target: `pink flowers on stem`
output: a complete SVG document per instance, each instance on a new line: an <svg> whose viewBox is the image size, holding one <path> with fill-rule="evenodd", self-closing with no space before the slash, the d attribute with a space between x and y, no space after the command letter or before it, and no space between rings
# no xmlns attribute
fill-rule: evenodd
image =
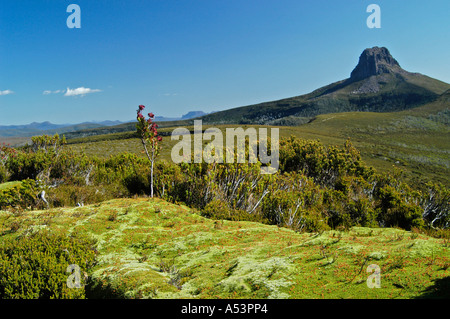
<svg viewBox="0 0 450 319"><path fill-rule="evenodd" d="M137 112L137 119L138 123L136 125L137 131L139 134L146 154L151 163L151 197L153 197L153 172L154 164L156 157L159 153L159 144L162 140L162 137L158 135L157 129L158 125L155 123L153 123L154 115L152 112L148 113L149 118L146 120L142 113L145 108L145 105L139 105ZM150 153L147 147L148 143L150 146Z"/></svg>

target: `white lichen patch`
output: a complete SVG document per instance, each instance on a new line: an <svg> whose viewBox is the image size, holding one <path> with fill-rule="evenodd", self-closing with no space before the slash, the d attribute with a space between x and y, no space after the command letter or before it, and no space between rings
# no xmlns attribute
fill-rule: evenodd
<svg viewBox="0 0 450 319"><path fill-rule="evenodd" d="M181 265L186 268L195 267L193 266L203 265L207 263L211 263L217 260L223 256L227 251L226 249L219 247L214 246L203 250L188 253L184 254L177 258L177 263Z"/></svg>
<svg viewBox="0 0 450 319"><path fill-rule="evenodd" d="M192 233L180 239L186 244L184 245L193 247L206 244L208 245L212 245L215 243L216 239L215 234L211 232L195 232L197 233Z"/></svg>
<svg viewBox="0 0 450 319"><path fill-rule="evenodd" d="M445 249L442 245L438 244L435 240L431 239L426 240L418 239L413 242L413 243L409 244L406 246L408 257L426 257L435 255Z"/></svg>
<svg viewBox="0 0 450 319"><path fill-rule="evenodd" d="M220 281L218 285L226 292L239 291L250 291L253 289L266 289L269 294L268 298L289 298L288 294L281 290L285 290L294 283L289 280L291 276L287 275L294 270L294 267L291 260L285 257L275 257L267 259L257 259L252 256L243 256L238 258L230 271L230 275ZM277 272L277 279L272 278L275 274Z"/></svg>
<svg viewBox="0 0 450 319"><path fill-rule="evenodd" d="M367 257L372 260L379 260L383 259L387 257L387 252L383 251L378 251L370 253Z"/></svg>
<svg viewBox="0 0 450 319"><path fill-rule="evenodd" d="M346 244L339 247L338 250L343 251L347 253L353 254L358 252L365 248L365 246L361 244Z"/></svg>
<svg viewBox="0 0 450 319"><path fill-rule="evenodd" d="M301 246L308 246L323 245L327 245L327 246L335 243L338 242L338 239L332 237L330 232L324 232L324 233L313 236L313 238L305 241L305 242L300 245Z"/></svg>

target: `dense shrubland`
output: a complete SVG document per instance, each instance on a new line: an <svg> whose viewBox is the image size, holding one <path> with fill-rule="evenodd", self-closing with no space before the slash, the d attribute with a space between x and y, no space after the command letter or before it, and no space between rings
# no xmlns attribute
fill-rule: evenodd
<svg viewBox="0 0 450 319"><path fill-rule="evenodd" d="M84 276L96 263L95 241L79 235L69 236L42 231L12 239L3 239L0 243L0 299L74 299L85 298L88 287ZM80 281L80 289L71 289L67 283L71 275L68 271L68 265L78 265L80 278L75 279Z"/></svg>
<svg viewBox="0 0 450 319"><path fill-rule="evenodd" d="M399 172L377 172L362 161L359 152L347 141L343 147L326 147L318 141L308 141L292 138L280 140L280 168L277 174L269 175L260 174L260 163L253 164L183 163L178 165L160 160L154 164L154 194L169 201L183 203L202 212L205 216L218 219L249 220L289 227L298 231L315 231L333 228L346 228L356 225L374 227L400 227L405 229L430 227L447 229L450 223L449 210L450 191L442 185L430 183L419 189L403 182ZM150 195L152 187L150 160L127 152L105 159L77 154L64 147L65 141L56 136L34 138L32 146L17 150L2 145L0 156L0 181L22 181L17 185L0 191L0 209L45 208L44 202L38 195L44 189L49 207L73 206L93 203L119 197L128 197L136 195Z"/></svg>

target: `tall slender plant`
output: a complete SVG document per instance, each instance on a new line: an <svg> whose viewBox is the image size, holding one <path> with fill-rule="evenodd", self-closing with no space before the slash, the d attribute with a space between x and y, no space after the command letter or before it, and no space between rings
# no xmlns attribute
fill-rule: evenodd
<svg viewBox="0 0 450 319"><path fill-rule="evenodd" d="M136 125L137 131L140 137L146 154L151 164L151 198L154 194L153 188L154 182L154 163L159 153L160 148L159 144L162 140L161 136L159 136L157 131L158 125L153 122L154 118L154 113L148 113L149 118L147 120L142 113L145 107L144 105L139 105L137 112L137 119L138 123Z"/></svg>

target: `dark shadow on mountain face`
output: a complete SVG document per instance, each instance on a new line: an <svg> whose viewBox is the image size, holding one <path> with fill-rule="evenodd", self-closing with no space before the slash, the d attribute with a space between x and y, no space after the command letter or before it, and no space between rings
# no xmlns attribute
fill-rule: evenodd
<svg viewBox="0 0 450 319"><path fill-rule="evenodd" d="M426 289L421 295L416 298L421 299L450 299L450 276L443 278L434 280L434 284Z"/></svg>

